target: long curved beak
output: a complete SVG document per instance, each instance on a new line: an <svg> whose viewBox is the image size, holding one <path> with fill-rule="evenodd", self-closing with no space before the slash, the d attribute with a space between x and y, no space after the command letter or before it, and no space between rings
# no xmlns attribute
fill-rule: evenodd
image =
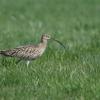
<svg viewBox="0 0 100 100"><path fill-rule="evenodd" d="M53 38L50 38L60 44L66 51L65 45L64 47L64 44L57 40Z"/></svg>

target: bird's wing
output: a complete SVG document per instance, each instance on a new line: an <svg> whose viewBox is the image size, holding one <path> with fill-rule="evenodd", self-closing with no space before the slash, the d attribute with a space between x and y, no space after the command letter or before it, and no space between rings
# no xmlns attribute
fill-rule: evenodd
<svg viewBox="0 0 100 100"><path fill-rule="evenodd" d="M36 55L34 54L34 50L35 52L37 50L37 46L35 46L31 45L33 46L29 45L28 46L24 46L18 47L17 48L8 50L2 51L1 52L2 55L7 56L13 57L26 58L27 60L28 57Z"/></svg>

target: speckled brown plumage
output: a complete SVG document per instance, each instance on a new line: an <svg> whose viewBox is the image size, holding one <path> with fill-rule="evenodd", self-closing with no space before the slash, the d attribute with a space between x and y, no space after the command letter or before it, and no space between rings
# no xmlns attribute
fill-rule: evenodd
<svg viewBox="0 0 100 100"><path fill-rule="evenodd" d="M44 51L43 52L44 48L45 47L41 48L40 44L36 46L31 45L27 45L27 46L20 47L13 49L1 51L0 54L5 56L12 57L17 57L21 59L30 60L32 60L40 56L41 56Z"/></svg>

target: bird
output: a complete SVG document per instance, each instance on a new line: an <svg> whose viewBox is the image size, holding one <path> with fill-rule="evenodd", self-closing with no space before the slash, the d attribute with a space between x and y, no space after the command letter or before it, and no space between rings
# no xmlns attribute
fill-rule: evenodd
<svg viewBox="0 0 100 100"><path fill-rule="evenodd" d="M19 59L16 63L17 65L20 61L25 60L27 63L27 67L29 65L30 61L34 60L40 57L41 55L42 57L42 55L46 49L47 47L48 40L52 39L53 40L57 42L65 48L65 46L59 41L51 37L51 35L46 34L42 34L40 41L41 42L36 45L32 44L34 45L29 45L21 46L11 49L5 50L1 50L0 53L1 56L10 57L14 57Z"/></svg>

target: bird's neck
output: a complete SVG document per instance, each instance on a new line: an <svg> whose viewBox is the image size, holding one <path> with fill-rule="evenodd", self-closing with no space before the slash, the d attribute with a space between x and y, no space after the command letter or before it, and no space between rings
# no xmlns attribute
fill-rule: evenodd
<svg viewBox="0 0 100 100"><path fill-rule="evenodd" d="M48 41L46 40L48 39L43 39L42 37L41 42L42 43L46 46Z"/></svg>
<svg viewBox="0 0 100 100"><path fill-rule="evenodd" d="M41 41L40 46L43 46L41 47L46 48L47 46L47 41L48 43L47 39L45 39L41 38Z"/></svg>

